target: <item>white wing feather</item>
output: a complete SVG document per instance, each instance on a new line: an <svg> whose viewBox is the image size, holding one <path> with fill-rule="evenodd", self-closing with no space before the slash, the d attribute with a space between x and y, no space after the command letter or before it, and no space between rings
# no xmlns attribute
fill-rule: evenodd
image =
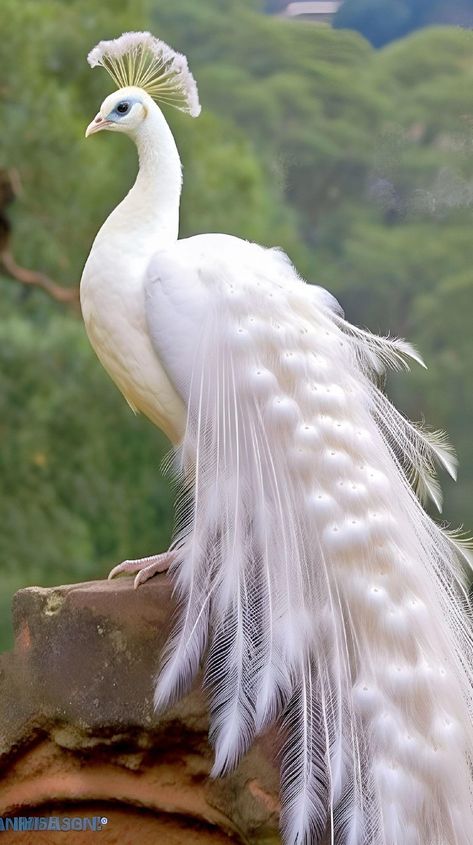
<svg viewBox="0 0 473 845"><path fill-rule="evenodd" d="M148 328L159 357L188 406L187 432L175 460L187 491L175 544L179 554L173 573L182 605L157 683L156 704L162 708L188 688L202 661L209 698L216 774L233 769L258 732L278 718L283 734L281 775L283 836L287 845L318 843L327 825L340 845L469 845L473 828L470 763L473 758L472 695L473 650L462 570L453 542L425 515L408 482L439 500L433 479L434 458L453 473L454 461L446 441L411 427L373 383L386 363L398 367L417 354L402 341L377 338L346 323L331 296L300 281L284 254L225 236L211 235L187 239L156 255L150 265L147 298Z"/></svg>

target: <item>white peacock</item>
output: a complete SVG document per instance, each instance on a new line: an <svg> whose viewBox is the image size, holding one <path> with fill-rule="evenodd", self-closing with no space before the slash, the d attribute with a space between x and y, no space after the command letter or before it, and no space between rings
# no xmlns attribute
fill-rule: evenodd
<svg viewBox="0 0 473 845"><path fill-rule="evenodd" d="M136 584L168 566L182 603L156 687L156 706L162 708L185 693L202 662L209 702L216 775L233 769L258 733L277 720L286 738L281 757L282 833L286 845L317 844L327 826L340 845L470 845L473 836L472 781L473 742L472 707L473 638L466 612L465 550L426 515L419 501L429 495L440 508L441 498L433 464L438 461L454 476L456 459L442 434L425 432L405 421L377 386L385 365L401 368L420 356L404 341L377 337L349 325L330 293L302 281L284 253L218 233L178 240L181 164L174 138L156 100L199 115L197 87L184 58L148 33L126 33L114 41L102 42L88 55L90 64L106 67L120 89L106 98L86 134L106 130L128 134L137 146L140 166L135 184L98 232L82 276L81 301L87 333L100 360L131 406L160 426L175 446L175 467L183 482L179 527L170 552L140 561L126 561L111 572L138 572Z"/></svg>

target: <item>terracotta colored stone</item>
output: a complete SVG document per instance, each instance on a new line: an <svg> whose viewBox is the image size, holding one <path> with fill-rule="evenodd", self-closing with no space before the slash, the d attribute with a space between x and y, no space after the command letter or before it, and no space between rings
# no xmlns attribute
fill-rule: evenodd
<svg viewBox="0 0 473 845"><path fill-rule="evenodd" d="M0 814L39 815L62 812L68 815L102 814L110 818L108 826L98 834L102 843L216 843L233 841L269 845L280 841L277 833L278 811L278 780L269 740L254 747L233 775L217 781L209 778L213 756L207 742L207 714L200 683L180 703L158 718L152 708L153 680L174 607L167 576L159 576L134 591L131 579L88 583L45 589L35 587L22 590L14 597L13 614L15 634L15 652L0 656L0 764L2 768ZM90 842L91 832L2 833L2 842L60 842L75 843Z"/></svg>

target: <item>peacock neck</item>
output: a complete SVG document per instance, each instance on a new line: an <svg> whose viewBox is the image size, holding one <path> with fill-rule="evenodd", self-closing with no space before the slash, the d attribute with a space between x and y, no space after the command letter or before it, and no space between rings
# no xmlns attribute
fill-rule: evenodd
<svg viewBox="0 0 473 845"><path fill-rule="evenodd" d="M158 248L178 240L179 210L182 180L182 170L179 154L172 133L159 108L156 106L149 111L147 118L134 139L137 147L139 160L139 170L135 183L125 198L111 214L100 232L101 236L118 238L122 249L127 245L143 259Z"/></svg>

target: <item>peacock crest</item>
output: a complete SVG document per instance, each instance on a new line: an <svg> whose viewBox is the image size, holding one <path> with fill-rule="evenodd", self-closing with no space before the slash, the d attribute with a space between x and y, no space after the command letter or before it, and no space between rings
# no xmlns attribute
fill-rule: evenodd
<svg viewBox="0 0 473 845"><path fill-rule="evenodd" d="M91 67L101 66L105 68L119 88L133 86L142 88L154 99L170 105L195 117L201 112L196 81L189 69L186 57L176 52L163 41L156 38L149 32L128 32L113 40L100 41L90 52L87 58Z"/></svg>

